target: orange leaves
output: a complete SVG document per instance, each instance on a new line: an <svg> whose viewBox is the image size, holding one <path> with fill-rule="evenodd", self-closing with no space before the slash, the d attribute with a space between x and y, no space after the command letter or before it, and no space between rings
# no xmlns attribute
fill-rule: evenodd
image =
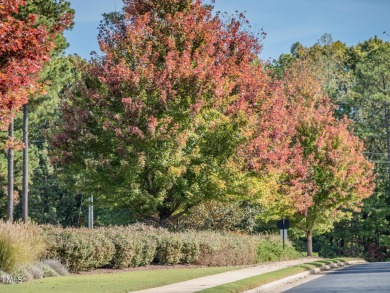
<svg viewBox="0 0 390 293"><path fill-rule="evenodd" d="M349 128L352 122L345 118L338 121L333 115L334 107L324 93L323 80L310 59L296 62L286 73L283 79L279 82L269 82L260 107L256 109L256 120L257 126L249 134L251 138L250 142L241 150L240 154L245 157L249 168L257 173L261 178L271 173L278 176L279 187L274 190L276 200L291 214L302 214L312 225L314 220L323 217L329 210L335 212L341 217L344 213L339 209L344 208L353 209L372 193L374 186L373 165L363 156L364 146L353 134ZM275 206L273 201L269 206Z"/></svg>
<svg viewBox="0 0 390 293"><path fill-rule="evenodd" d="M38 73L45 61L49 60L49 52L53 49L54 45L53 40L56 34L62 31L66 26L70 24L72 17L71 15L64 15L58 29L49 34L47 28L42 26L35 26L35 16L30 14L26 20L20 20L15 17L15 13L17 13L21 5L25 5L25 2L20 0L0 0L0 17L2 20L0 24L0 124L0 128L4 129L7 127L11 112L16 111L27 102L27 95L29 88L34 88L37 84Z"/></svg>
<svg viewBox="0 0 390 293"><path fill-rule="evenodd" d="M322 81L311 60L296 61L296 63L287 74L285 80L285 92L292 104L299 104L301 108L301 115L297 116L296 141L303 151L304 155L302 159L307 165L307 173L303 180L304 184L303 188L308 191L308 195L313 199L314 206L308 206L308 217L313 221L322 217L325 211L332 210L337 211L340 218L345 213L339 210L345 208L353 209L362 202L362 200L370 196L374 188L373 166L363 155L364 148L362 143L352 132L349 128L351 122L346 118L338 120L333 116L334 107L324 93Z"/></svg>

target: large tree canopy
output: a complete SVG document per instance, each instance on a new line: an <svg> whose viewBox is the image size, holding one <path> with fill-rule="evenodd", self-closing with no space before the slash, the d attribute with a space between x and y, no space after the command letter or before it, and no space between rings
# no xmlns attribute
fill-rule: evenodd
<svg viewBox="0 0 390 293"><path fill-rule="evenodd" d="M238 186L243 164L236 154L237 146L245 141L255 123L252 111L256 111L263 98L267 78L257 57L260 47L258 38L240 29L243 16L225 23L217 16L213 16L211 6L205 6L199 1L177 1L173 0L153 1L125 1L124 13L107 14L101 26L99 40L104 56L95 58L90 64L81 61L76 65L81 74L76 86L69 92L63 108L63 119L53 144L58 150L62 162L83 171L84 191L104 197L109 201L122 204L145 217L157 217L161 224L166 224L166 220L187 210L205 199L239 195L241 190Z"/></svg>
<svg viewBox="0 0 390 293"><path fill-rule="evenodd" d="M303 204L294 218L298 227L307 233L309 246L307 254L311 255L311 239L313 232L322 233L331 229L336 222L351 216L351 211L356 211L363 205L363 200L371 196L374 189L373 165L364 156L364 145L353 133L351 127L352 122L346 118L336 119L334 115L335 109L326 94L326 83L317 71L317 67L311 59L296 61L286 73L283 79L285 94L289 99L291 105L300 105L300 111L305 114L299 116L297 120L296 131L292 140L294 144L302 150L302 159L307 169L305 175L301 180L305 194L304 198L307 203L306 208Z"/></svg>
<svg viewBox="0 0 390 293"><path fill-rule="evenodd" d="M325 222L327 227L346 215L344 210L359 205L362 199L370 195L373 188L371 166L362 156L363 146L349 129L349 120L338 120L333 116L334 110L325 94L323 76L315 76L316 66L302 62L295 62L280 81L270 78L257 55L260 49L259 39L242 29L243 15L226 23L212 13L212 7L203 5L201 1L164 0L160 1L137 0L125 2L124 12L107 14L101 26L99 42L104 55L95 57L90 63L78 59L74 63L80 74L76 83L67 93L63 106L63 117L51 142L56 149L57 161L79 173L77 188L81 191L117 205L125 206L145 218L156 220L162 225L208 199L226 200L239 198L257 200L262 206L262 214L269 219L285 215L293 216L310 233Z"/></svg>
<svg viewBox="0 0 390 293"><path fill-rule="evenodd" d="M327 240L323 239L322 242L329 242L329 246L323 245L325 251L334 255L343 251L358 253L361 249L369 258L384 259L388 242L389 202L389 178L388 157L389 143L386 138L390 136L387 120L389 121L388 107L389 95L388 86L390 81L388 72L390 51L388 42L375 37L351 47L347 46L339 41L333 42L330 35L324 35L319 42L312 46L306 48L298 43L292 45L291 54L283 55L272 66L278 76L283 76L296 60L302 60L309 59L314 69L312 76L322 77L322 87L325 93L337 107L334 108L335 116L341 119L346 114L352 121L350 128L354 128L354 133L365 143L365 156L375 162L376 187L374 196L365 201L362 213L355 213L353 221L344 221L336 226L340 230L329 234ZM351 226L355 227L346 237L345 230Z"/></svg>

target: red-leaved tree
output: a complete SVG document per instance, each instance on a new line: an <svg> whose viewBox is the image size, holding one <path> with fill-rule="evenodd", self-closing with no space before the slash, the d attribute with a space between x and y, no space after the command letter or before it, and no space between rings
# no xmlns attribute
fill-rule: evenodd
<svg viewBox="0 0 390 293"><path fill-rule="evenodd" d="M29 93L36 91L39 86L37 83L39 77L37 74L43 65L49 58L49 54L54 45L53 39L57 33L61 32L72 23L72 15L64 15L60 22L48 32L47 28L35 24L35 15L29 15L27 19L19 19L18 14L19 8L26 3L21 0L0 0L0 105L0 129L6 130L13 112L19 110L22 105L26 103Z"/></svg>
<svg viewBox="0 0 390 293"><path fill-rule="evenodd" d="M124 13L114 13L106 15L101 27L99 42L104 55L96 58L88 64L80 61L76 65L82 77L68 94L63 110L63 120L53 141L59 160L75 170L79 170L85 183L79 186L86 193L92 193L111 203L128 207L132 212L166 225L168 220L187 212L192 207L208 199L225 199L242 195L243 160L237 155L238 146L246 142L253 132L267 94L267 77L257 56L261 48L258 38L242 29L243 15L225 22L217 15L213 15L211 6L204 5L200 0L125 1Z"/></svg>
<svg viewBox="0 0 390 293"><path fill-rule="evenodd" d="M294 172L289 172L284 184L298 187L299 197L282 192L283 203L298 228L306 234L308 245L308 255L312 256L312 239L313 233L322 233L331 230L334 223L350 216L352 211L358 211L364 199L370 197L375 187L374 181L373 166L364 156L364 144L352 133L351 121L346 118L338 119L334 117L334 107L324 93L325 83L312 60L297 60L286 73L281 83L281 93L287 101L287 108L294 113L295 128L290 132L290 149L295 151L295 156L302 162L288 166ZM290 176L295 173L300 176Z"/></svg>

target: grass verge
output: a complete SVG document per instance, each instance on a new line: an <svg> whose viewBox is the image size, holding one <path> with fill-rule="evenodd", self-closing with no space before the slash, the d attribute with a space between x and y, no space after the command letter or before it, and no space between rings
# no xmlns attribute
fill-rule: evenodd
<svg viewBox="0 0 390 293"><path fill-rule="evenodd" d="M69 293L80 292L87 293L91 292L98 293L121 293L162 286L201 277L244 268L242 266L236 267L218 267L202 268L180 269L163 269L143 271L112 273L93 275L73 275L62 277L45 278L24 283L8 285L0 284L0 292L3 293L48 293L54 292Z"/></svg>
<svg viewBox="0 0 390 293"><path fill-rule="evenodd" d="M345 261L351 260L353 259L346 259L329 259L307 263L295 266L290 267L267 273L234 282L203 290L198 292L207 293L237 293L252 289L266 284L289 276L296 274L322 266Z"/></svg>

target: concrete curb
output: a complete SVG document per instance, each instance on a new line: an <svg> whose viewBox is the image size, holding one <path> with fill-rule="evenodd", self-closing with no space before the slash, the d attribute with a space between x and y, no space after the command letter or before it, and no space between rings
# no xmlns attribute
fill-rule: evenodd
<svg viewBox="0 0 390 293"><path fill-rule="evenodd" d="M324 265L321 267L316 268L284 278L278 280L258 287L256 288L245 291L242 293L260 293L269 292L274 289L288 284L318 273L325 271L331 270L337 268L341 268L345 266L366 263L366 261L360 260L355 260L357 261L352 260L352 261L339 262L334 264Z"/></svg>

